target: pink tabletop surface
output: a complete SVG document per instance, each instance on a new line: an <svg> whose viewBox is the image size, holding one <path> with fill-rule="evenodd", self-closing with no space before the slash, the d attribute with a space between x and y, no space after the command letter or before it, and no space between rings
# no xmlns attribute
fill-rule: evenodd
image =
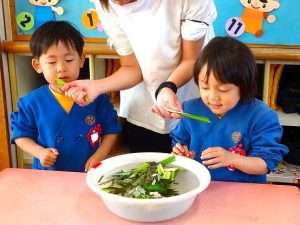
<svg viewBox="0 0 300 225"><path fill-rule="evenodd" d="M91 191L86 184L85 179L86 174L82 173L47 171L39 171L27 169L14 169L10 168L0 172L0 225L52 225L56 224L71 225L111 225L144 224L125 220L114 215L104 206L99 196ZM167 224L180 225L184 224L195 225L201 224L206 225L277 225L300 225L300 193L298 187L281 185L220 182L211 182L208 188L203 192L199 194L192 206L186 213L174 219L154 224L169 225Z"/></svg>

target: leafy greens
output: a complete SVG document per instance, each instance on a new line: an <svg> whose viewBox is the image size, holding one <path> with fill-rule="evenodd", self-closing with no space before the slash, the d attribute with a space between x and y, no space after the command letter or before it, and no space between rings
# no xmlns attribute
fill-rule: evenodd
<svg viewBox="0 0 300 225"><path fill-rule="evenodd" d="M175 184L175 179L178 173L183 171L185 169L178 167L169 167L170 164L175 161L175 156L173 155L159 162L144 162L134 168L127 171L121 170L113 174L109 177L104 179L104 176L100 177L98 183L101 189L107 192L114 194L120 195L125 197L145 199L153 199L157 198L168 197L178 195L178 192L174 189L173 184Z"/></svg>

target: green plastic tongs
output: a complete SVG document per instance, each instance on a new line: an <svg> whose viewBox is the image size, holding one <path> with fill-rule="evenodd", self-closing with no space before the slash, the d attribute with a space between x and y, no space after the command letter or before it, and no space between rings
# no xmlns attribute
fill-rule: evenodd
<svg viewBox="0 0 300 225"><path fill-rule="evenodd" d="M59 78L55 78L56 83L61 87L63 87L66 83L62 80ZM88 96L84 96L84 98L83 98L85 101L92 102L92 101Z"/></svg>
<svg viewBox="0 0 300 225"><path fill-rule="evenodd" d="M201 116L187 113L174 110L170 109L166 109L167 111L171 113L175 113L181 115L181 116L196 120L203 122L210 123L210 119L206 117Z"/></svg>

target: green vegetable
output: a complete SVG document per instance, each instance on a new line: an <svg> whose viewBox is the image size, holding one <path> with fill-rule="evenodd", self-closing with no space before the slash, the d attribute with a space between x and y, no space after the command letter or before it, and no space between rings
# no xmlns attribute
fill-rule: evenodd
<svg viewBox="0 0 300 225"><path fill-rule="evenodd" d="M160 160L160 165L161 163L164 167L165 166L169 164L170 164L175 161L175 155L173 155L169 157L161 161Z"/></svg>
<svg viewBox="0 0 300 225"><path fill-rule="evenodd" d="M183 171L184 169L177 167L166 167L175 161L175 156L173 155L159 162L145 162L140 164L136 167L128 171L121 170L115 173L108 178L100 177L98 183L100 188L105 191L110 193L132 198L152 199L155 198L168 197L178 195L178 192L174 189L173 184L175 183L175 179L178 173Z"/></svg>
<svg viewBox="0 0 300 225"><path fill-rule="evenodd" d="M171 113L175 113L181 115L181 116L196 120L203 122L210 123L210 119L209 118L198 115L191 114L187 113L174 110L170 109L165 109Z"/></svg>

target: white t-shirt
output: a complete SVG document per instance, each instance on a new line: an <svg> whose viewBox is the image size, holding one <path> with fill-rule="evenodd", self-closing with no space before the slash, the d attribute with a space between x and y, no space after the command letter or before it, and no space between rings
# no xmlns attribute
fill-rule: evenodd
<svg viewBox="0 0 300 225"><path fill-rule="evenodd" d="M154 93L158 86L167 79L180 62L181 56L181 38L188 40L198 40L206 35L205 40L206 44L214 35L212 23L216 17L216 9L212 0L139 0L122 6L118 4L113 0L109 0L109 12L102 7L98 0L94 1L102 25L109 38L109 42L115 49L120 56L128 55L134 52L141 68L143 75L143 82L127 90L121 91L120 108L119 116L127 118L129 122L162 134L168 133L177 124L178 120L166 120L151 112L150 109L155 100ZM178 89L177 95L182 103L185 100L199 96L199 90L192 80L182 87Z"/></svg>

